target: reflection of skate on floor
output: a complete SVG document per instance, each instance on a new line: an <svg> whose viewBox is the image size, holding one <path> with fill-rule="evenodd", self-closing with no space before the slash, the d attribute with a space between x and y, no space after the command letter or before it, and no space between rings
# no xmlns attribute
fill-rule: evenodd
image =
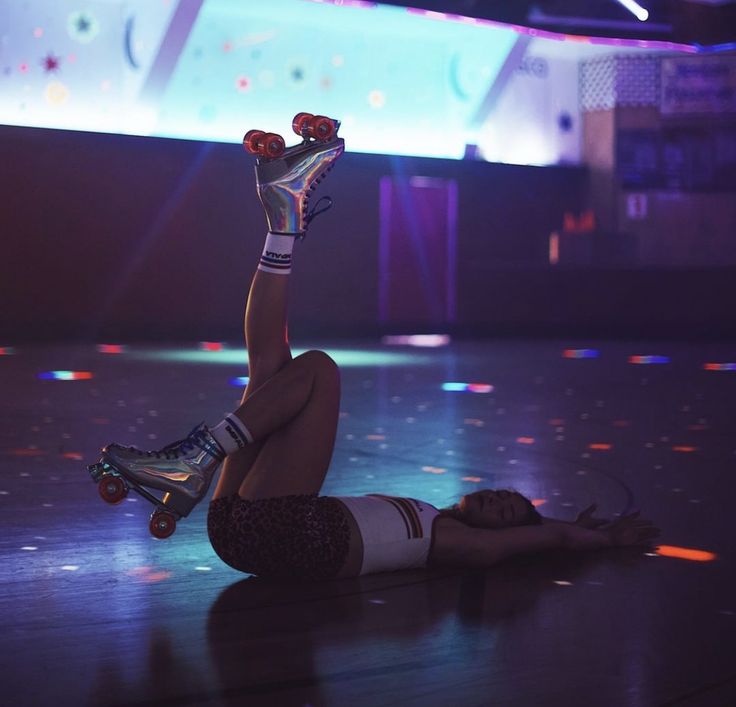
<svg viewBox="0 0 736 707"><path fill-rule="evenodd" d="M308 113L298 113L291 124L295 133L303 137L303 142L295 146L286 148L284 139L279 135L256 130L247 131L243 141L246 152L257 155L256 178L259 197L265 209L270 233L303 236L313 218L329 208L332 203L329 197L322 197L329 203L323 208L318 210L316 205L310 212L308 204L311 193L330 170L344 150L344 140L336 136L341 122L322 116L314 116Z"/></svg>
<svg viewBox="0 0 736 707"><path fill-rule="evenodd" d="M191 511L206 495L215 472L225 457L225 451L210 434L205 425L200 425L184 439L167 446L160 450L149 452L112 443L104 448L100 461L88 467L93 480L97 481L99 494L107 503L118 504L127 496L130 486L157 507L151 517L149 529L156 538L167 538L175 531L176 521L189 515ZM165 492L160 499L146 489Z"/></svg>

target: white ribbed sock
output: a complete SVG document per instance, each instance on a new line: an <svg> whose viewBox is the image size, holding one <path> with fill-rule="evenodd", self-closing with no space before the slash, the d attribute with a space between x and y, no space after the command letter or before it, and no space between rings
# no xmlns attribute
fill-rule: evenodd
<svg viewBox="0 0 736 707"><path fill-rule="evenodd" d="M228 455L240 449L253 442L253 437L244 424L234 415L227 415L223 421L216 426L209 429L209 432Z"/></svg>
<svg viewBox="0 0 736 707"><path fill-rule="evenodd" d="M288 235L276 234L269 232L267 235L262 256L257 269L270 273L288 275L291 271L291 267L292 251L296 237Z"/></svg>

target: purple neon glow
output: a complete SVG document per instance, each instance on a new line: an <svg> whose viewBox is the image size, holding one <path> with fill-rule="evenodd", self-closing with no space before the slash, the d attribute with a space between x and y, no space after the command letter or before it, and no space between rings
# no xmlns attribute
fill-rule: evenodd
<svg viewBox="0 0 736 707"><path fill-rule="evenodd" d="M557 41L564 41L587 42L591 44L635 47L692 53L697 53L708 50L712 52L713 48L706 48L699 45L694 45L658 40L644 40L623 38L597 37L582 35L573 35L513 24L482 18L476 18L450 13L445 13L410 7L405 7L408 13L421 16L440 21L447 21L506 29L510 29L520 34ZM379 3L356 0L309 0L310 2L368 9L375 9Z"/></svg>

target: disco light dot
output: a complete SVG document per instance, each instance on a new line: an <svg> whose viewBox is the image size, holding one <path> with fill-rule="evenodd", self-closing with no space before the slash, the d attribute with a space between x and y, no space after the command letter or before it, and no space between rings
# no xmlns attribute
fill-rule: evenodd
<svg viewBox="0 0 736 707"><path fill-rule="evenodd" d="M714 371L736 371L736 363L707 363L703 365L703 370Z"/></svg>
<svg viewBox="0 0 736 707"><path fill-rule="evenodd" d="M628 358L629 363L641 365L660 364L670 363L670 358L663 356L632 356Z"/></svg>
<svg viewBox="0 0 736 707"><path fill-rule="evenodd" d="M213 352L217 352L222 351L224 347L221 342L208 342L200 342L199 347L201 351Z"/></svg>
<svg viewBox="0 0 736 707"><path fill-rule="evenodd" d="M12 347L0 347L0 356L5 355L11 355L15 354L15 349Z"/></svg>
<svg viewBox="0 0 736 707"><path fill-rule="evenodd" d="M656 548L656 553L660 556L678 558L692 561L705 562L716 560L717 555L711 552L695 549L674 546L662 545Z"/></svg>
<svg viewBox="0 0 736 707"><path fill-rule="evenodd" d="M56 371L50 371L39 373L37 378L44 380L63 380L67 381L72 380L88 380L93 378L93 374L88 371L72 371L58 370Z"/></svg>
<svg viewBox="0 0 736 707"><path fill-rule="evenodd" d="M35 546L22 546L24 547L19 548L24 551L35 551L39 548Z"/></svg>
<svg viewBox="0 0 736 707"><path fill-rule="evenodd" d="M60 569L64 571L74 571L78 570L80 566L72 565L65 565L60 567Z"/></svg>
<svg viewBox="0 0 736 707"><path fill-rule="evenodd" d="M33 31L33 36L38 39L39 39L43 36L44 32L43 28L39 27L35 27Z"/></svg>
<svg viewBox="0 0 736 707"><path fill-rule="evenodd" d="M99 344L95 347L98 353L107 354L120 354L124 353L126 349L123 345L115 344Z"/></svg>
<svg viewBox="0 0 736 707"><path fill-rule="evenodd" d="M245 76L238 76L235 81L235 85L236 89L240 92L246 92L250 89L251 82L249 78Z"/></svg>
<svg viewBox="0 0 736 707"><path fill-rule="evenodd" d="M563 357L568 358L576 359L587 358L595 358L599 357L600 353L598 350L590 349L567 349L563 351Z"/></svg>
<svg viewBox="0 0 736 707"><path fill-rule="evenodd" d="M236 386L241 387L247 385L249 381L249 377L245 376L240 376L242 377L237 377L230 379L230 384Z"/></svg>
<svg viewBox="0 0 736 707"><path fill-rule="evenodd" d="M485 394L493 391L494 387L490 384L457 382L446 382L442 384L442 390L450 392L468 392Z"/></svg>

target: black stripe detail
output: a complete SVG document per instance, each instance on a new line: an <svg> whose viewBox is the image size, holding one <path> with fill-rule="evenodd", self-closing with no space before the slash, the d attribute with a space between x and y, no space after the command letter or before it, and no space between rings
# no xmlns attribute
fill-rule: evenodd
<svg viewBox="0 0 736 707"><path fill-rule="evenodd" d="M247 446L249 443L248 439L241 430L239 424L233 420L233 416L228 414L225 418L233 432L239 437L243 444L243 446Z"/></svg>

